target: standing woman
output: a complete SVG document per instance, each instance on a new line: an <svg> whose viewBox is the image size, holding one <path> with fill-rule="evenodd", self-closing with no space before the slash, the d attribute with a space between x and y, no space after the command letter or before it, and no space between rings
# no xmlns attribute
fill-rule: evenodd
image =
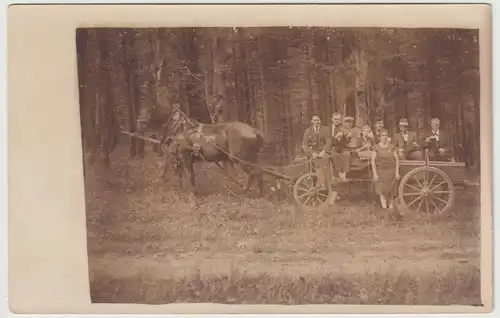
<svg viewBox="0 0 500 318"><path fill-rule="evenodd" d="M397 186L396 180L400 179L399 170L399 160L397 150L389 141L388 131L385 129L381 129L380 134L380 142L374 146L371 159L373 174L373 179L375 183L375 191L380 197L382 208L393 208L393 198L396 196Z"/></svg>

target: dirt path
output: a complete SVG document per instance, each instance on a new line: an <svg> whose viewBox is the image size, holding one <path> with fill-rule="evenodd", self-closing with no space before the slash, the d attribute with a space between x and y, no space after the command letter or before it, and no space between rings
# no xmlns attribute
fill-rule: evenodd
<svg viewBox="0 0 500 318"><path fill-rule="evenodd" d="M179 277L199 273L203 275L218 275L229 274L233 270L250 274L266 273L271 274L291 274L295 276L306 275L328 275L363 274L367 272L405 271L413 273L421 272L444 271L473 265L479 267L479 251L473 244L459 248L437 248L436 242L420 242L409 248L406 243L388 242L370 250L361 250L354 247L347 253L345 248L341 251L329 251L325 253L285 252L263 253L254 253L246 251L238 252L227 252L201 251L171 255L164 255L160 253L151 255L129 256L107 254L91 257L90 268L93 273L107 274L116 278L126 278L147 273L152 276L164 278Z"/></svg>

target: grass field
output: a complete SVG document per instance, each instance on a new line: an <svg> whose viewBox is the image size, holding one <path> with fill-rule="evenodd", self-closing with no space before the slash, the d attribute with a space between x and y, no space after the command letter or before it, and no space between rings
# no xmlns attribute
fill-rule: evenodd
<svg viewBox="0 0 500 318"><path fill-rule="evenodd" d="M89 263L92 301L110 303L146 303L199 302L265 304L421 304L434 305L457 304L480 304L480 228L477 195L461 195L450 216L438 220L407 215L401 220L395 220L392 214L375 207L366 194L353 194L325 211L299 213L291 203L259 199L239 200L228 195L216 170L204 169L197 180L200 188L211 190L195 199L173 185L160 181L161 160L150 151L146 159L128 161L125 149L118 149L113 156L113 172L105 177L86 165L86 196Z"/></svg>

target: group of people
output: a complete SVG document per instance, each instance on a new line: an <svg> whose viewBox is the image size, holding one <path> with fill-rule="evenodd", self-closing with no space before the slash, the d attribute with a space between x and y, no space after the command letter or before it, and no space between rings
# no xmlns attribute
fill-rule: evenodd
<svg viewBox="0 0 500 318"><path fill-rule="evenodd" d="M437 117L431 120L430 131L423 141L419 139L416 132L410 131L408 120L402 117L399 122L399 132L391 138L387 129L385 129L383 120L376 120L374 130L368 125L359 128L354 125L354 118L349 116L343 118L339 112L331 115L331 123L327 126L321 124L321 118L317 115L313 116L311 120L312 125L306 129L303 137L302 148L306 155L320 163L317 170L320 183L323 188L327 186L326 178L329 165L332 164L338 175L339 181L347 181L346 175L350 170L352 161L358 160L370 162L372 170L376 193L380 196L382 208L392 208L393 200L397 192L397 181L400 177L399 172L399 160L424 160L423 149L428 149L429 159L435 161L447 161L451 160L450 143L447 134L440 129L440 121Z"/></svg>

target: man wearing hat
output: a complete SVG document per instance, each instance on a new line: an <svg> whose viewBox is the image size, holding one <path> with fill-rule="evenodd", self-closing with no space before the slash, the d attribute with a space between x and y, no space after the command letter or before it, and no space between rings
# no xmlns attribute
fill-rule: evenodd
<svg viewBox="0 0 500 318"><path fill-rule="evenodd" d="M396 147L398 151L398 155L399 159L404 160L423 160L423 154L420 147L418 143L418 138L416 132L409 131L409 124L407 118L401 118L399 122L399 128L400 132L395 135L394 138L393 143Z"/></svg>

